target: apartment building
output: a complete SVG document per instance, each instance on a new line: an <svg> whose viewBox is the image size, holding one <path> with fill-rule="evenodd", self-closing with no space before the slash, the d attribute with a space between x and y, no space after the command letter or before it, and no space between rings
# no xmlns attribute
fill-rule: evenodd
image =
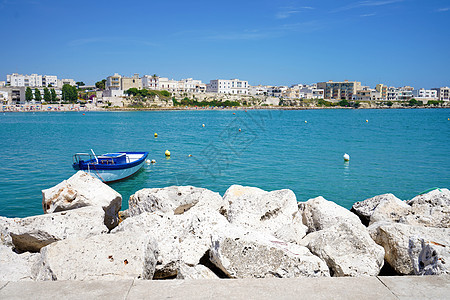
<svg viewBox="0 0 450 300"><path fill-rule="evenodd" d="M380 100L387 100L388 96L387 95L388 91L388 87L386 85L382 84L377 84L375 90L377 91Z"/></svg>
<svg viewBox="0 0 450 300"><path fill-rule="evenodd" d="M131 88L142 89L142 81L139 77L139 76L140 75L135 73L132 77L122 77L121 80L121 88L124 92L125 91Z"/></svg>
<svg viewBox="0 0 450 300"><path fill-rule="evenodd" d="M438 98L438 94L437 90L429 90L422 88L421 89L415 90L412 91L413 97L417 100L437 100Z"/></svg>
<svg viewBox="0 0 450 300"><path fill-rule="evenodd" d="M242 81L238 79L225 80L223 79L217 79L215 80L210 80L210 84L207 84L206 91L209 92L213 93L232 94L243 94L248 95L249 93L249 86L248 81Z"/></svg>
<svg viewBox="0 0 450 300"><path fill-rule="evenodd" d="M267 86L259 85L257 86L249 86L249 95L257 96L258 95L267 95L268 88L270 88Z"/></svg>
<svg viewBox="0 0 450 300"><path fill-rule="evenodd" d="M57 87L58 83L58 79L57 76L53 75L45 75L43 76L42 77L42 86L47 87Z"/></svg>
<svg viewBox="0 0 450 300"><path fill-rule="evenodd" d="M352 100L356 94L358 90L361 90L361 82L354 81L350 81L346 80L342 82L335 82L331 81L325 82L321 82L317 83L317 88L324 90L324 95L325 99L332 99L341 100L343 99L348 100Z"/></svg>
<svg viewBox="0 0 450 300"><path fill-rule="evenodd" d="M17 74L19 73L14 73L12 74L8 74L7 77L7 84L14 87L39 87L43 86L43 84L42 75L35 74L27 75Z"/></svg>
<svg viewBox="0 0 450 300"><path fill-rule="evenodd" d="M450 88L448 87L443 87L439 88L434 88L431 90L436 90L437 92L437 97L439 101L450 101Z"/></svg>
<svg viewBox="0 0 450 300"><path fill-rule="evenodd" d="M177 92L196 93L202 93L206 92L206 84L202 83L201 80L195 80L192 78L186 78L188 79L183 79L178 81L178 83Z"/></svg>

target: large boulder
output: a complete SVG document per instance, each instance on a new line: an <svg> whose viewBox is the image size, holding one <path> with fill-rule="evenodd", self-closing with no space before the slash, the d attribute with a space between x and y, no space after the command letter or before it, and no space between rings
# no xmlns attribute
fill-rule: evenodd
<svg viewBox="0 0 450 300"><path fill-rule="evenodd" d="M397 223L387 222L377 222L368 227L369 233L374 241L385 249L385 260L394 270L400 274L409 275L414 274L414 267L420 265L419 257L423 247L422 240L426 241L429 243L443 245L446 252L450 251L450 229L446 228L439 228L415 226ZM419 267L415 268L419 271Z"/></svg>
<svg viewBox="0 0 450 300"><path fill-rule="evenodd" d="M190 266L195 266L210 248L212 233L219 228L225 228L230 225L225 218L219 213L205 210L207 211L187 212L181 215L166 214L159 212L151 213L145 212L137 216L128 218L121 223L113 232L126 232L139 234L144 232L152 235L158 243L160 250L154 278L166 278L176 276L179 268L181 264L186 264Z"/></svg>
<svg viewBox="0 0 450 300"><path fill-rule="evenodd" d="M108 228L104 224L104 217L105 213L101 207L86 207L78 209L51 214L34 216L25 218L18 218L10 219L9 228L8 230L13 244L17 251L23 251L38 252L43 247L54 242L71 237L76 237L85 238L96 235L102 234L108 232Z"/></svg>
<svg viewBox="0 0 450 300"><path fill-rule="evenodd" d="M349 276L357 277L358 276L374 276L378 275L384 263L384 249L373 241L366 228L360 226L356 227L348 223L338 223L337 225L318 231L308 234L304 239L308 249L314 254L325 261L330 269L332 276L338 277Z"/></svg>
<svg viewBox="0 0 450 300"><path fill-rule="evenodd" d="M254 278L277 277L281 278L304 277L312 277L329 276L329 270L325 262L313 254L305 247L300 246L296 244L284 242L272 236L240 227L231 227L226 229L217 231L212 237L212 243L210 251L210 260L214 264L228 276L232 278Z"/></svg>
<svg viewBox="0 0 450 300"><path fill-rule="evenodd" d="M61 241L51 244L41 249L41 256L34 269L33 275L36 280L106 280L129 279L152 279L157 261L158 251L157 243L148 234L141 234L139 235L122 232L121 233L100 235L85 239L74 238Z"/></svg>
<svg viewBox="0 0 450 300"><path fill-rule="evenodd" d="M247 227L259 231L268 233L288 242L299 242L306 234L306 228L302 222L301 216L298 212L298 207L295 194L290 190L286 189L269 192L253 187L245 187L238 185L232 185L226 192L223 198L229 205L228 211L226 215L229 222L234 225Z"/></svg>
<svg viewBox="0 0 450 300"><path fill-rule="evenodd" d="M118 213L121 207L122 201L121 195L100 180L83 171L79 171L68 179L49 189L42 190L43 201L42 201L44 212L49 213L64 211L87 206L97 206L102 207L105 212L105 225L110 229L114 228L118 223Z"/></svg>
<svg viewBox="0 0 450 300"><path fill-rule="evenodd" d="M406 218L406 223L413 225L425 226L427 227L450 228L450 191L447 189L436 189L427 193L419 195L406 202L410 207L411 212Z"/></svg>
<svg viewBox="0 0 450 300"><path fill-rule="evenodd" d="M308 228L308 232L312 232L328 228L343 222L351 224L358 227L363 226L359 218L348 210L340 206L333 202L327 200L320 196L299 204L299 208L302 213L303 222Z"/></svg>
<svg viewBox="0 0 450 300"><path fill-rule="evenodd" d="M375 208L371 217L369 225L381 221L387 221L399 223L404 223L408 224L407 216L411 214L411 207L403 201L395 197L384 200Z"/></svg>
<svg viewBox="0 0 450 300"><path fill-rule="evenodd" d="M32 280L32 268L34 264L37 260L40 254L34 253L28 253L18 254L13 252L11 248L0 244L0 281L25 281Z"/></svg>
<svg viewBox="0 0 450 300"><path fill-rule="evenodd" d="M363 201L357 202L353 205L351 211L358 215L363 223L363 224L368 225L372 219L372 215L378 206L383 203L393 203L401 205L400 203L406 204L401 200L392 194L388 193L388 194L377 195L377 196L367 199Z"/></svg>
<svg viewBox="0 0 450 300"><path fill-rule="evenodd" d="M203 188L198 188L191 186L170 186L172 187L160 188L147 188L138 191L130 197L128 213L129 216L135 216L145 212L160 212L178 215L190 210L196 210L207 209L215 211L222 211L225 203L219 194Z"/></svg>

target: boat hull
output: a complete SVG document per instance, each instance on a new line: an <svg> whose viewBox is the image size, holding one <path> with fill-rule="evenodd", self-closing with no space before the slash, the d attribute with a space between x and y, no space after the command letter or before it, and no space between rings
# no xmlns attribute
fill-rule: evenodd
<svg viewBox="0 0 450 300"><path fill-rule="evenodd" d="M94 165L87 170L82 170L94 177L96 177L106 183L117 181L127 178L131 176L137 172L143 166L144 162L142 162L142 163L133 167L125 169L109 170L96 169Z"/></svg>

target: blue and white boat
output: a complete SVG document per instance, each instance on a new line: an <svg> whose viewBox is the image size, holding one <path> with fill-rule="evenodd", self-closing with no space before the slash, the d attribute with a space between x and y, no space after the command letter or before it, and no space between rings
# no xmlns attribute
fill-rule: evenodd
<svg viewBox="0 0 450 300"><path fill-rule="evenodd" d="M148 155L148 152L124 152L108 153L98 156L91 150L92 154L86 153L78 153L73 156L73 163L72 165L75 170L81 170L86 172L95 177L96 177L104 182L111 182L120 180L129 177L138 171L143 165Z"/></svg>

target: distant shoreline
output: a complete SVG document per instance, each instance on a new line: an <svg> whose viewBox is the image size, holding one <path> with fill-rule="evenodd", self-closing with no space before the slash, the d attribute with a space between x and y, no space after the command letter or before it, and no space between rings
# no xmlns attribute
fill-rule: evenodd
<svg viewBox="0 0 450 300"><path fill-rule="evenodd" d="M29 108L3 109L0 112L5 113L30 112L93 112L91 111L100 112L117 112L124 111L122 112L135 111L225 111L258 110L341 110L357 110L374 109L379 110L402 109L450 109L450 106L422 107L412 106L414 107L361 107L357 108L353 107L300 107L278 106L254 106L246 107L240 106L242 107L226 107L222 108L216 107L166 107L132 108L114 108L92 107L74 107L70 108L66 107L57 107L50 109L33 109Z"/></svg>

